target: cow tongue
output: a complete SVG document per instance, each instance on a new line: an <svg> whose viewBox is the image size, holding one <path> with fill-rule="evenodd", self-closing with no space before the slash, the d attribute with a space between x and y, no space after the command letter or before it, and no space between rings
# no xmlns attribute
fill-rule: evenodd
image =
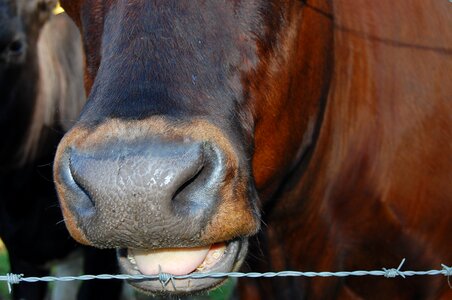
<svg viewBox="0 0 452 300"><path fill-rule="evenodd" d="M138 270L145 275L150 275L159 274L160 272L169 273L175 275L185 275L192 272L203 263L209 252L210 246L205 247L187 248L175 248L169 249L147 250L129 249L134 257Z"/></svg>

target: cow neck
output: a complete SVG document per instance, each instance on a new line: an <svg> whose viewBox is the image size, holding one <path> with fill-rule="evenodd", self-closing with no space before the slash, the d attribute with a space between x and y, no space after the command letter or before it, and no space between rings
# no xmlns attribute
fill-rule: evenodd
<svg viewBox="0 0 452 300"><path fill-rule="evenodd" d="M305 44L299 43L295 53L305 52L304 56L297 57L298 60L311 62L314 55L316 59L316 69L299 71L295 73L298 77L292 78L289 90L297 90L299 93L292 93L289 101L294 105L301 106L303 121L288 129L294 132L302 130L302 137L297 142L294 153L291 157L291 164L287 166L283 175L277 181L276 190L271 186L259 191L264 204L263 211L273 211L274 206L278 204L279 200L285 197L288 190L292 195L294 190L298 187L310 164L319 140L320 131L324 120L329 95L334 63L333 50L333 21L330 7L319 0L319 4L304 4L302 24L299 25L300 31L299 41L309 40L312 35L311 30L318 32L317 36L325 37L321 40L317 39L316 47L309 45L315 49L315 55L305 49ZM306 68L306 64L301 64L301 68ZM307 80L310 78L317 78L317 80Z"/></svg>

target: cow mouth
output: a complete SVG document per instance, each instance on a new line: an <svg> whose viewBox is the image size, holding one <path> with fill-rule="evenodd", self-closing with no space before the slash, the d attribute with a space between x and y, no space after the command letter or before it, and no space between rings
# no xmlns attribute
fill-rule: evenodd
<svg viewBox="0 0 452 300"><path fill-rule="evenodd" d="M203 247L163 249L153 250L148 251L132 249L122 249L118 250L119 265L123 273L133 275L156 275L160 273L168 273L176 276L181 275L227 272L237 271L244 259L247 249L248 240L244 239L217 243ZM178 295L189 294L212 289L222 284L227 279L226 277L216 278L207 277L205 278L196 278L178 279L174 278L171 282L162 282L158 279L151 279L129 280L129 283L140 291L151 294L176 294Z"/></svg>

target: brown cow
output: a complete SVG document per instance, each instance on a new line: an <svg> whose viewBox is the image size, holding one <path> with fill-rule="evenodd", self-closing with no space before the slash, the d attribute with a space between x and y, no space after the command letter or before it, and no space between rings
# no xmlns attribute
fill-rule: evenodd
<svg viewBox="0 0 452 300"><path fill-rule="evenodd" d="M89 99L78 122L60 143L55 162L55 178L66 223L72 235L81 242L103 248L118 248L123 271L132 274L155 274L159 271L180 274L238 270L245 258L248 241L252 242L248 268L254 271L301 270L305 271L371 269L397 265L406 256L408 269L430 269L452 261L452 244L448 236L452 230L452 163L451 159L452 73L452 5L447 1L350 1L248 0L244 1L116 0L63 0L63 5L82 31L87 59L86 82ZM291 278L243 280L241 292L244 299L356 298L379 299L447 298L451 293L443 277L405 279L363 278L319 279ZM222 279L177 279L166 287L167 293L181 294L210 289L222 283ZM159 294L166 290L156 279L131 283L145 292Z"/></svg>

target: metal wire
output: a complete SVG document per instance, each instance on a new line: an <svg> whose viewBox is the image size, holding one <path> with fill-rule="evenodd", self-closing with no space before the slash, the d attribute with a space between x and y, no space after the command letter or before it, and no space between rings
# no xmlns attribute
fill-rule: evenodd
<svg viewBox="0 0 452 300"><path fill-rule="evenodd" d="M393 268L379 270L363 271L316 272L286 271L261 273L253 272L248 273L236 272L198 273L194 273L186 275L174 275L162 272L155 275L133 275L123 274L113 275L109 274L95 275L68 276L60 277L49 276L41 277L26 277L22 274L7 274L4 276L0 276L0 281L6 281L11 293L11 285L23 282L49 282L60 281L65 282L78 280L82 281L98 279L103 280L117 279L118 280L159 280L164 288L170 281L174 284L174 280L186 279L219 278L229 277L230 278L239 278L243 277L254 278L294 277L335 277L358 276L383 276L387 278L394 278L399 276L404 278L412 276L427 276L443 275L447 277L449 286L452 288L450 281L450 276L452 276L452 268L442 263L442 269L438 270L418 271L402 271L401 269L406 259L403 259L397 269Z"/></svg>

